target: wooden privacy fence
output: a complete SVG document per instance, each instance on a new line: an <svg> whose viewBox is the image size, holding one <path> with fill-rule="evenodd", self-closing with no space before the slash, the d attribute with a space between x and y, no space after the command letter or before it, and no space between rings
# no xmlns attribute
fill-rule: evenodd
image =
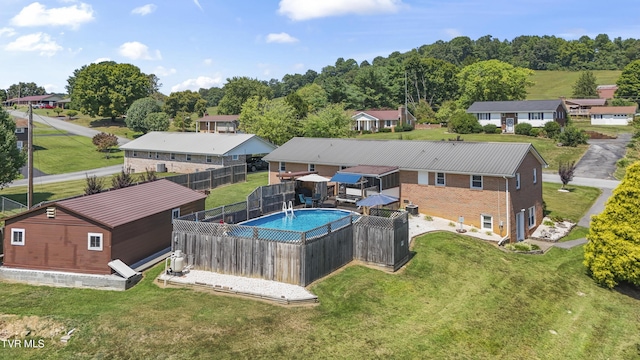
<svg viewBox="0 0 640 360"><path fill-rule="evenodd" d="M241 164L188 174L184 174L166 177L165 179L189 188L193 190L206 190L215 188L221 185L237 183L246 180L246 164Z"/></svg>
<svg viewBox="0 0 640 360"><path fill-rule="evenodd" d="M295 202L295 182L291 181L278 184L264 186L257 188L247 197L247 204L249 215L249 219L280 210L282 209L282 204L284 203L288 205L289 201Z"/></svg>
<svg viewBox="0 0 640 360"><path fill-rule="evenodd" d="M408 220L407 213L403 211L390 211L386 217L351 214L337 220L305 232L272 229L224 223L214 220L223 218L219 209L216 214L209 216L195 214L175 219L173 224L172 251L181 250L186 254L188 264L198 269L234 275L260 278L305 286L356 259L395 270L404 264L409 259L408 240Z"/></svg>

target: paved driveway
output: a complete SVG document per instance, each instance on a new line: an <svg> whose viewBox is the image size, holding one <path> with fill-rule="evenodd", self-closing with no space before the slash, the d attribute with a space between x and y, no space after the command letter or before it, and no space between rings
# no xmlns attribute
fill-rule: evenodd
<svg viewBox="0 0 640 360"><path fill-rule="evenodd" d="M578 163L575 171L574 176L579 177L602 179L614 180L613 174L616 169L616 161L624 156L626 151L626 146L632 138L632 133L619 134L618 139L597 139L589 140L590 147Z"/></svg>

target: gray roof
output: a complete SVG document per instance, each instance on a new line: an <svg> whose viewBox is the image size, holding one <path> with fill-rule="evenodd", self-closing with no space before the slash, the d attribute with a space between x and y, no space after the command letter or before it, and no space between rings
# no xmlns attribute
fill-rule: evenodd
<svg viewBox="0 0 640 360"><path fill-rule="evenodd" d="M513 101L475 101L467 110L468 113L497 112L551 112L556 111L557 107L562 105L562 101L560 99L556 100L535 100Z"/></svg>
<svg viewBox="0 0 640 360"><path fill-rule="evenodd" d="M129 150L178 153L199 154L220 156L225 155L263 154L271 152L276 146L253 134L215 133L192 133L170 132L150 132L124 145L120 146L120 149Z"/></svg>
<svg viewBox="0 0 640 360"><path fill-rule="evenodd" d="M531 151L545 167L546 163L531 143L512 143L436 141L380 140L366 140L323 138L294 138L266 156L263 160L272 161L333 165L337 166L348 165L398 166L401 170L424 170L451 173L512 177L525 157Z"/></svg>

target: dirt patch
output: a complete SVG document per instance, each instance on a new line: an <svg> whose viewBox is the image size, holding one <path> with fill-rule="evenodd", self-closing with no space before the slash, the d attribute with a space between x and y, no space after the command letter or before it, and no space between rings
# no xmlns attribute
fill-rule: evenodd
<svg viewBox="0 0 640 360"><path fill-rule="evenodd" d="M17 338L31 337L35 337L51 339L65 334L65 327L63 324L53 320L36 316L28 316L22 317L15 315L6 315L0 314L0 340L5 340Z"/></svg>

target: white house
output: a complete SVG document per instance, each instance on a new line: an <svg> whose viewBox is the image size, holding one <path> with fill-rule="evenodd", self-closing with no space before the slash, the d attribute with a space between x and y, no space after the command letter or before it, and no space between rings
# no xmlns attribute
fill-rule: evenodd
<svg viewBox="0 0 640 360"><path fill-rule="evenodd" d="M628 125L633 119L636 112L637 106L610 106L606 107L594 107L590 109L591 123L593 125Z"/></svg>
<svg viewBox="0 0 640 360"><path fill-rule="evenodd" d="M475 115L481 125L493 124L502 129L502 133L515 133L515 126L519 123L528 123L535 127L543 127L547 122L556 121L563 127L566 122L566 115L567 111L562 101L558 100L537 100L515 101L478 101L473 103L467 110L467 112Z"/></svg>
<svg viewBox="0 0 640 360"><path fill-rule="evenodd" d="M352 117L354 124L354 130L359 131L367 131L376 132L383 128L392 128L402 123L412 125L416 119L410 112L406 111L404 106L400 106L397 110L368 110L356 111Z"/></svg>

